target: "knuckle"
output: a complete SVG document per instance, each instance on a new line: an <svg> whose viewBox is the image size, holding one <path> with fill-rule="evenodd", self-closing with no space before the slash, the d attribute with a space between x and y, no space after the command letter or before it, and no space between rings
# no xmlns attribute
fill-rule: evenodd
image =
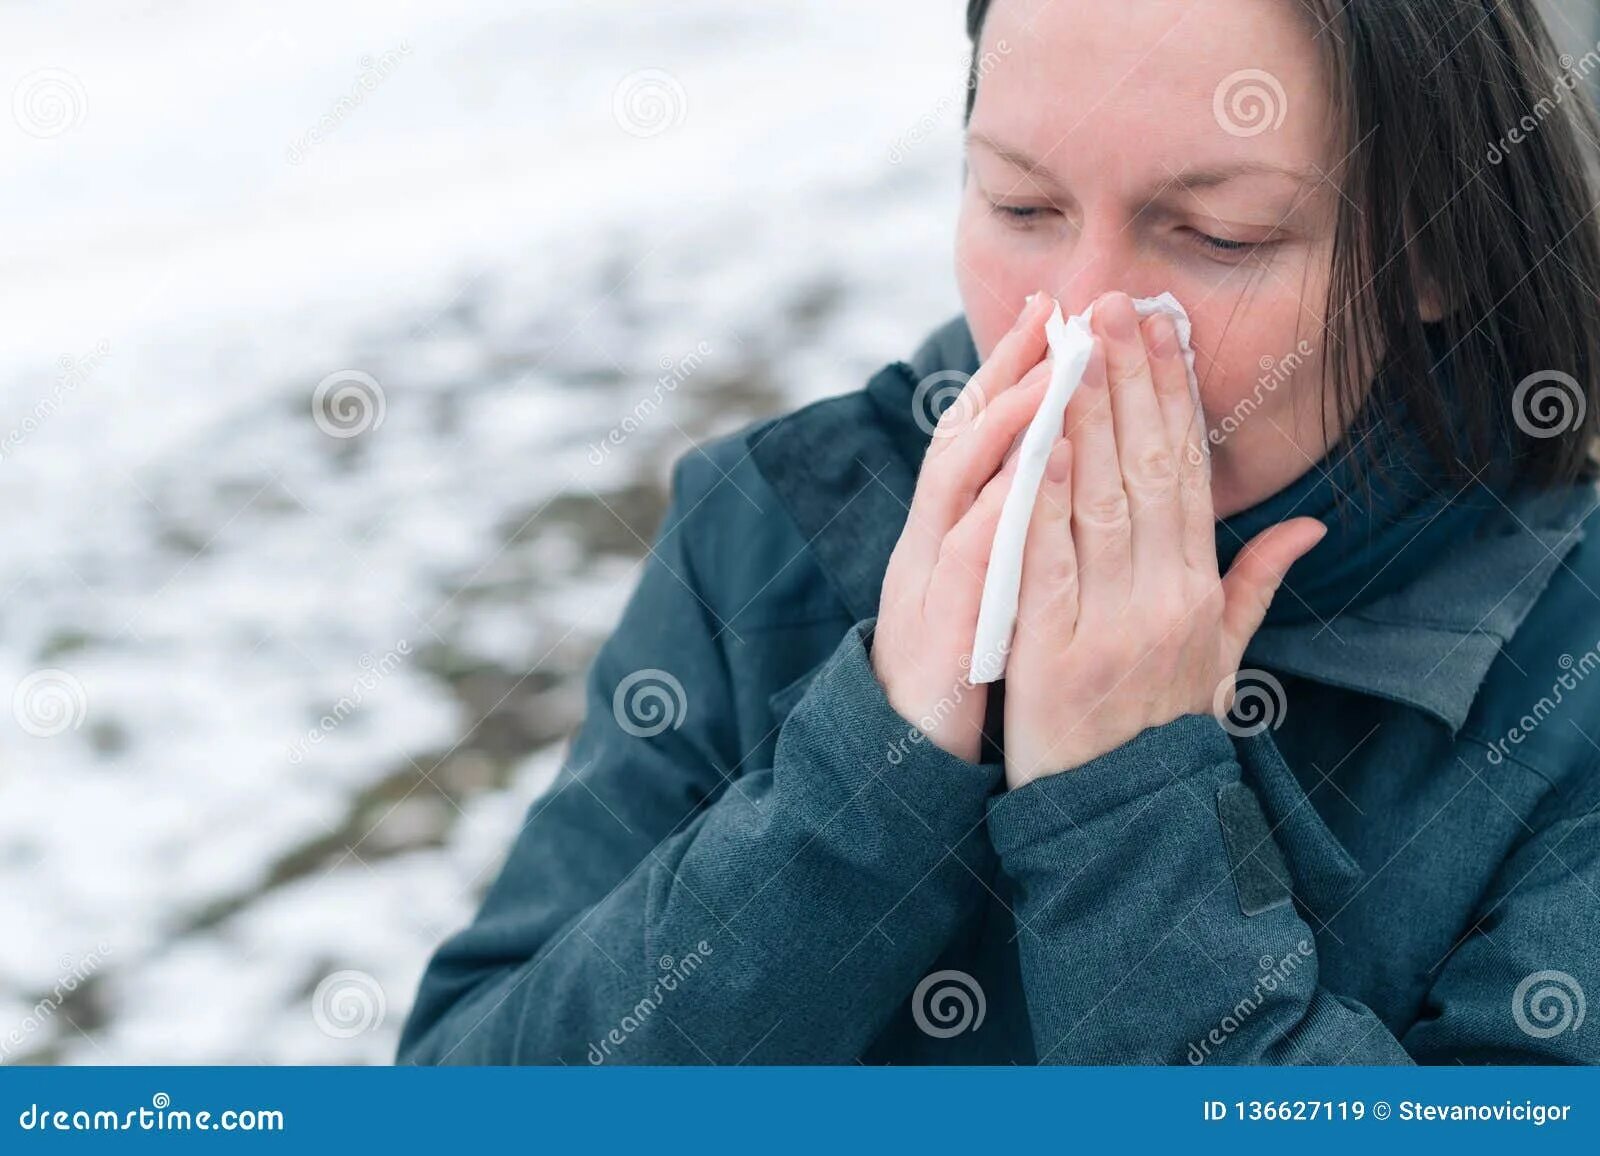
<svg viewBox="0 0 1600 1156"><path fill-rule="evenodd" d="M1076 511L1089 523L1103 529L1120 529L1129 523L1129 503L1125 492L1119 488L1084 496Z"/></svg>
<svg viewBox="0 0 1600 1156"><path fill-rule="evenodd" d="M1163 446L1152 446L1132 456L1126 467L1130 482L1143 489L1152 490L1168 487L1177 478L1177 462L1170 450Z"/></svg>
<svg viewBox="0 0 1600 1156"><path fill-rule="evenodd" d="M1075 597L1079 579L1078 567L1072 557L1059 551L1050 551L1036 560L1032 558L1025 560L1024 581L1036 591L1043 601L1052 602L1065 598ZM1034 563L1030 569L1028 563Z"/></svg>
<svg viewBox="0 0 1600 1156"><path fill-rule="evenodd" d="M1051 566L1043 576L1046 583L1046 602L1053 610L1063 605L1075 604L1078 599L1078 572L1076 566L1065 560L1060 560Z"/></svg>

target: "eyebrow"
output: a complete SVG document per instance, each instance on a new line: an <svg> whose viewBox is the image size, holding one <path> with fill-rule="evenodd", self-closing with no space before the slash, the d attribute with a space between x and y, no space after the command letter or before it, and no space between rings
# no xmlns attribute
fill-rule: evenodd
<svg viewBox="0 0 1600 1156"><path fill-rule="evenodd" d="M1314 166L1285 166L1257 160L1242 160L1221 164L1195 167L1178 172L1170 172L1155 196L1174 188L1184 191L1193 191L1214 187L1239 177L1263 175L1285 177L1305 185L1324 180L1324 174ZM1041 162L1025 152L980 132L968 133L968 144L980 144L999 158L1049 184L1056 184L1054 177Z"/></svg>
<svg viewBox="0 0 1600 1156"><path fill-rule="evenodd" d="M1219 165L1198 167L1171 174L1168 185L1186 190L1192 190L1213 187L1241 176L1263 175L1285 177L1302 184L1316 183L1323 179L1321 171L1314 166L1286 166L1259 161L1247 160Z"/></svg>

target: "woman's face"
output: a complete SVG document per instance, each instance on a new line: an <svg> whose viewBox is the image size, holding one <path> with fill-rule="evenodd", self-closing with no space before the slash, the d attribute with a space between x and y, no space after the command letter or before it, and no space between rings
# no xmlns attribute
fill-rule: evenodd
<svg viewBox="0 0 1600 1156"><path fill-rule="evenodd" d="M1329 107L1316 44L1300 10L1284 0L994 0L979 49L978 94L968 133L968 169L957 240L958 282L978 352L986 358L1036 289L1052 293L1070 315L1112 289L1140 298L1171 290L1191 314L1197 370L1214 449L1214 493L1219 517L1248 507L1305 473L1340 431L1321 412L1332 400L1321 379L1322 338L1339 158L1330 154Z"/></svg>

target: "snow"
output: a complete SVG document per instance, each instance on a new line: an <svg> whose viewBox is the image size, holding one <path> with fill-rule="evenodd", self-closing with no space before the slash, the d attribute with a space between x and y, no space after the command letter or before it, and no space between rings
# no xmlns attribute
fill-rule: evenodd
<svg viewBox="0 0 1600 1156"><path fill-rule="evenodd" d="M474 909L579 716L582 672L632 589L672 460L694 443L819 396L853 389L957 309L949 256L958 182L963 5L950 0L628 3L503 0L251 4L197 1L116 6L9 3L0 14L0 78L13 100L0 128L9 179L0 184L0 307L9 324L0 351L0 593L0 691L15 693L0 745L0 1062L387 1062L428 953ZM326 380L377 383L355 437L334 436L311 399ZM668 391L656 379L688 358L694 366Z"/></svg>

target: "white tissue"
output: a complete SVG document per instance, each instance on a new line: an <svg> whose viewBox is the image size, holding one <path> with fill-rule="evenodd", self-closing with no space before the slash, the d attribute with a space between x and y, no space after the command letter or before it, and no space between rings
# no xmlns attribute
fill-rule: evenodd
<svg viewBox="0 0 1600 1156"><path fill-rule="evenodd" d="M1091 308L1064 320L1059 304L1045 325L1052 365L1050 383L1038 410L1020 439L1018 466L1002 509L983 590L968 679L975 684L992 683L1004 676L1017 616L1026 536L1050 452L1062 431L1065 409L1081 381L1092 349ZM1157 297L1134 300L1134 308L1141 318L1160 312L1172 316L1184 357L1192 399L1200 404L1189 317L1181 304L1168 292Z"/></svg>

